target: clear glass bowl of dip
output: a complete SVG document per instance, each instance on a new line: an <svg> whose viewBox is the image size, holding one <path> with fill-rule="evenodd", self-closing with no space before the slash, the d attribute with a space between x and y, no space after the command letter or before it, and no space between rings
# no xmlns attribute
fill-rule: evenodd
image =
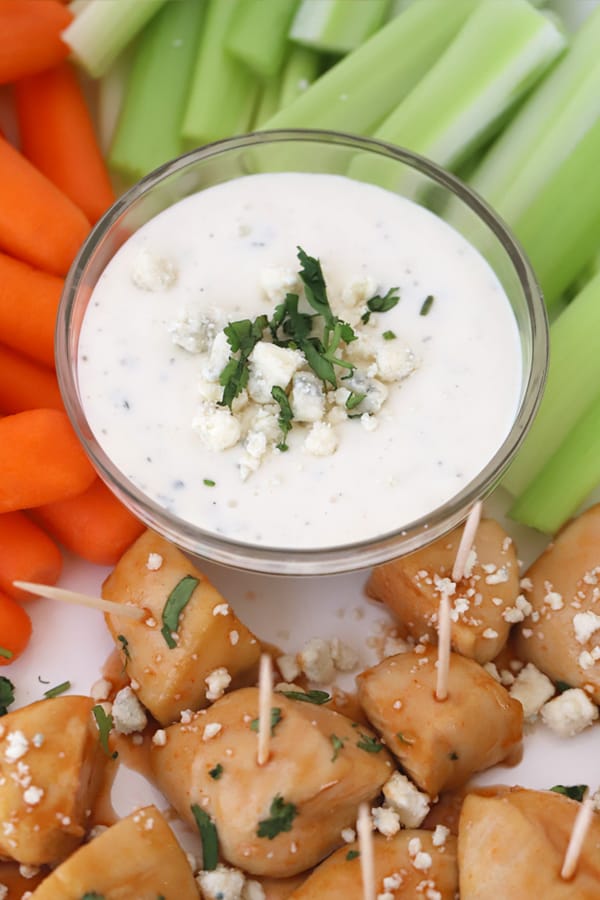
<svg viewBox="0 0 600 900"><path fill-rule="evenodd" d="M368 567L412 552L450 531L464 520L474 502L493 491L523 441L541 399L548 361L548 329L543 300L533 272L521 248L492 210L461 181L425 159L395 146L349 135L322 131L294 130L251 134L202 147L160 167L125 193L97 224L83 246L68 275L58 315L56 338L57 373L67 412L78 435L96 470L109 487L143 522L192 555L237 568L261 573L296 575L334 574ZM451 208L453 226L486 258L510 301L518 328L522 361L521 389L514 422L504 441L480 472L455 496L415 521L399 522L394 530L363 541L306 549L266 546L232 540L177 517L145 494L114 464L91 429L82 404L79 383L79 342L83 318L94 288L107 264L130 236L161 211L197 191L252 173L284 171L344 175L357 171L358 180L389 186L392 179L395 191L436 212Z"/></svg>

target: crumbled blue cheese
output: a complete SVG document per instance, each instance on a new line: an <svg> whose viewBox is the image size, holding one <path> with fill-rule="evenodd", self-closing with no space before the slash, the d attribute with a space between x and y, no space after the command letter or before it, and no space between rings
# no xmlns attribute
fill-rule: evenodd
<svg viewBox="0 0 600 900"><path fill-rule="evenodd" d="M131 688L128 686L118 692L112 704L112 713L114 727L117 732L126 735L142 731L145 727L147 723L147 717L144 708Z"/></svg>
<svg viewBox="0 0 600 900"><path fill-rule="evenodd" d="M300 667L295 655L289 654L283 654L277 658L276 663L281 675L286 682L293 682L300 675Z"/></svg>
<svg viewBox="0 0 600 900"><path fill-rule="evenodd" d="M331 649L329 642L320 638L313 638L307 642L300 652L298 660L302 670L308 679L312 682L319 684L330 684L335 675L335 669L334 662L332 658Z"/></svg>
<svg viewBox="0 0 600 900"><path fill-rule="evenodd" d="M213 382L218 383L221 373L228 363L231 352L231 349L224 331L219 331L215 336L210 346L207 359L201 369L202 378L209 382Z"/></svg>
<svg viewBox="0 0 600 900"><path fill-rule="evenodd" d="M358 655L352 647L335 636L330 642L330 654L336 670L343 672L350 672L357 668L359 661Z"/></svg>
<svg viewBox="0 0 600 900"><path fill-rule="evenodd" d="M219 667L210 673L204 680L207 686L206 695L206 700L213 701L220 699L231 683L232 679L228 671L225 667Z"/></svg>
<svg viewBox="0 0 600 900"><path fill-rule="evenodd" d="M356 277L343 288L341 295L342 305L349 310L360 307L362 313L362 308L365 307L367 300L374 296L377 290L377 285L374 279L369 275L363 275Z"/></svg>
<svg viewBox="0 0 600 900"><path fill-rule="evenodd" d="M584 645L600 627L600 616L590 610L585 612L577 613L573 618L573 625L577 642Z"/></svg>
<svg viewBox="0 0 600 900"><path fill-rule="evenodd" d="M220 864L212 871L202 871L197 875L196 879L201 891L201 896L207 900L242 900L242 891L245 879L244 874L239 870Z"/></svg>
<svg viewBox="0 0 600 900"><path fill-rule="evenodd" d="M298 273L290 268L280 267L269 267L262 270L260 274L260 283L266 297L271 303L278 304L283 302L287 293L298 293L300 289L300 281Z"/></svg>
<svg viewBox="0 0 600 900"><path fill-rule="evenodd" d="M192 422L192 428L198 435L207 449L218 451L227 449L234 446L239 442L241 435L241 428L239 422L227 407L222 407L206 402L201 404L198 412Z"/></svg>
<svg viewBox="0 0 600 900"><path fill-rule="evenodd" d="M6 742L7 746L4 752L4 757L7 762L15 762L23 757L29 751L29 741L21 730L9 732L6 736Z"/></svg>
<svg viewBox="0 0 600 900"><path fill-rule="evenodd" d="M149 292L155 292L168 289L177 282L178 272L175 264L167 258L151 252L145 247L138 252L131 271L131 278L136 287Z"/></svg>
<svg viewBox="0 0 600 900"><path fill-rule="evenodd" d="M171 336L173 343L192 354L205 353L209 350L213 343L217 332L222 323L218 323L213 316L185 310L179 313L179 317L168 324L167 329Z"/></svg>
<svg viewBox="0 0 600 900"><path fill-rule="evenodd" d="M400 819L396 811L386 806L381 806L371 810L374 826L377 831L386 837L392 837L400 831Z"/></svg>
<svg viewBox="0 0 600 900"><path fill-rule="evenodd" d="M299 371L294 374L292 382L292 388L290 396L290 402L295 422L313 423L323 419L325 412L325 394L322 381L313 373L305 371Z"/></svg>
<svg viewBox="0 0 600 900"><path fill-rule="evenodd" d="M305 451L311 455L319 457L331 456L337 448L338 441L336 433L329 423L320 421L313 424L304 441L303 447Z"/></svg>
<svg viewBox="0 0 600 900"><path fill-rule="evenodd" d="M519 673L510 689L510 696L519 701L523 707L523 714L526 721L535 719L542 706L555 694L555 687L551 680L536 668L532 663L528 663Z"/></svg>
<svg viewBox="0 0 600 900"><path fill-rule="evenodd" d="M406 776L399 772L395 772L383 787L383 793L387 802L396 812L402 825L408 828L418 828L428 814L430 807L430 799L427 794L420 792L417 788Z"/></svg>
<svg viewBox="0 0 600 900"><path fill-rule="evenodd" d="M271 391L274 386L286 389L290 383L294 374L305 362L303 354L299 351L280 347L274 344L261 341L254 348L249 358L248 394L256 403L271 403L273 399Z"/></svg>
<svg viewBox="0 0 600 900"><path fill-rule="evenodd" d="M543 722L557 734L563 737L571 737L582 731L599 718L599 712L597 707L582 689L576 688L567 690L541 707L540 715Z"/></svg>
<svg viewBox="0 0 600 900"><path fill-rule="evenodd" d="M405 380L415 369L417 364L415 354L399 340L394 341L382 341L376 350L375 361L378 376L385 382L392 382Z"/></svg>

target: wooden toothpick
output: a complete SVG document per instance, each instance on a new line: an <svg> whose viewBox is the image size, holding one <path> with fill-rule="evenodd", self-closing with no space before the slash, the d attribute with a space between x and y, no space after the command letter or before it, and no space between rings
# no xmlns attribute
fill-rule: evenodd
<svg viewBox="0 0 600 900"><path fill-rule="evenodd" d="M260 767L268 762L270 754L269 748L271 733L272 673L272 663L270 654L262 654L260 661L259 678L259 710L257 762Z"/></svg>
<svg viewBox="0 0 600 900"><path fill-rule="evenodd" d="M594 816L594 805L592 795L588 788L582 801L574 822L569 843L565 855L560 875L563 880L567 881L573 878L575 874L586 836Z"/></svg>
<svg viewBox="0 0 600 900"><path fill-rule="evenodd" d="M447 593L443 592L441 596L438 612L438 653L436 687L435 696L437 701L445 701L448 696L448 679L450 659L451 643L451 625L449 599Z"/></svg>
<svg viewBox="0 0 600 900"><path fill-rule="evenodd" d="M456 584L463 579L468 556L471 550L480 521L482 512L482 501L477 501L472 508L466 520L456 556L452 572L452 579Z"/></svg>
<svg viewBox="0 0 600 900"><path fill-rule="evenodd" d="M17 588L39 596L76 605L85 606L115 615L136 620L141 620L149 616L147 611L131 604L123 604L101 598L92 597L78 592L52 586L22 581L14 581L13 585Z"/></svg>
<svg viewBox="0 0 600 900"><path fill-rule="evenodd" d="M372 822L368 806L366 803L361 803L359 807L357 821L357 831L360 853L360 863L364 900L375 900L376 896L375 887L375 873Z"/></svg>

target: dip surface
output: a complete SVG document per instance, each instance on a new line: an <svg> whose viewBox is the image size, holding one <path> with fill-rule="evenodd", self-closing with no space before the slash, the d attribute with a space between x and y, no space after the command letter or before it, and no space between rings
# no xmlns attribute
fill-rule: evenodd
<svg viewBox="0 0 600 900"><path fill-rule="evenodd" d="M397 530L430 512L462 490L490 460L510 430L518 406L522 367L517 325L507 297L489 265L458 233L424 208L380 188L332 175L284 173L248 176L213 187L180 201L154 218L124 244L102 274L86 311L79 344L79 386L84 412L100 446L129 480L158 504L206 531L246 543L283 548L323 548L369 539ZM316 456L306 450L307 424L294 425L288 436L289 451L268 450L255 471L240 477L243 444L223 450L209 449L191 426L198 417L208 353L190 352L172 341L183 323L208 315L228 321L273 314L277 289L269 286L278 273L298 273L297 246L320 260L334 312L378 344L407 348L417 363L407 378L386 383L388 396L379 413L331 421L338 448L329 455ZM390 311L372 314L366 326L359 321L366 303L350 304L367 282L382 296L393 286L399 289L400 300ZM347 372L337 368L340 388Z"/></svg>

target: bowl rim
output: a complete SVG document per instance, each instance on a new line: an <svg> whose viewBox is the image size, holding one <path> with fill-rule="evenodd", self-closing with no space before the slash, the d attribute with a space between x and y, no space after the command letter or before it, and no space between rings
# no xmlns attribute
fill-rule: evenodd
<svg viewBox="0 0 600 900"><path fill-rule="evenodd" d="M147 525L192 555L231 567L261 574L288 575L314 575L337 574L366 568L414 551L449 532L464 520L473 504L491 493L512 461L522 443L540 404L548 368L549 348L548 322L542 293L527 255L508 227L483 198L453 174L416 152L375 139L337 131L302 128L258 131L216 141L191 150L153 170L121 195L93 227L67 274L58 310L55 334L55 356L58 382L67 414L84 449L101 478L126 506ZM372 538L320 548L274 547L242 542L207 531L173 515L134 486L112 462L92 433L79 398L77 378L77 349L70 325L85 273L103 239L133 203L169 177L198 162L228 153L266 144L290 141L334 145L371 152L401 162L450 191L469 207L498 240L509 259L519 281L528 311L530 364L521 387L521 398L511 429L488 463L461 491L425 515L393 531Z"/></svg>

